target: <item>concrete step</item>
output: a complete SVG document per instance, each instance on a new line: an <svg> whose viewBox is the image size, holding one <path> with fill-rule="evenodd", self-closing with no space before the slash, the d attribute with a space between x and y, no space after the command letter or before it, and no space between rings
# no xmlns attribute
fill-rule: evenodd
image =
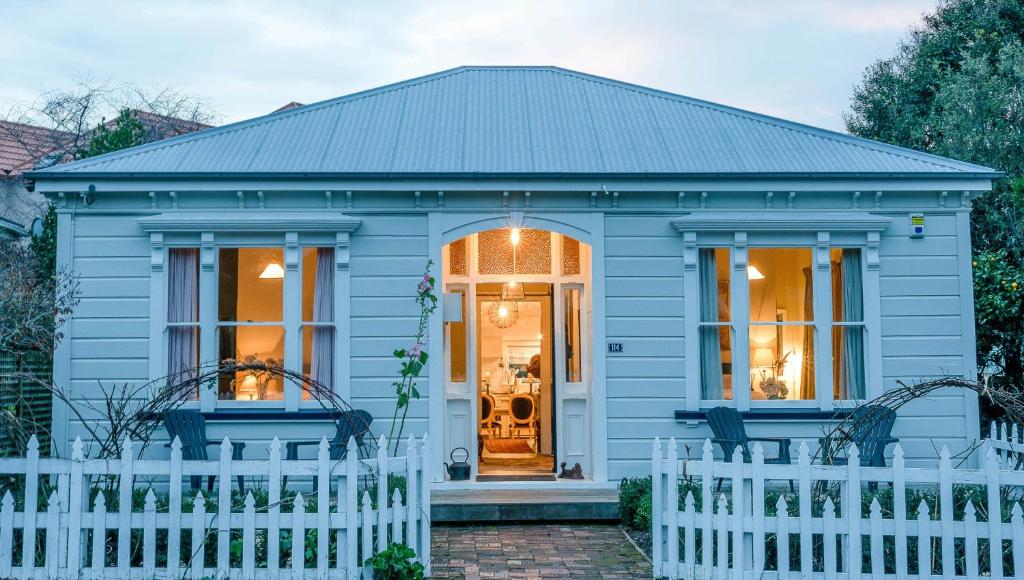
<svg viewBox="0 0 1024 580"><path fill-rule="evenodd" d="M611 489L456 489L431 491L431 514L433 522L490 522L533 521L615 521L619 519L617 490Z"/></svg>

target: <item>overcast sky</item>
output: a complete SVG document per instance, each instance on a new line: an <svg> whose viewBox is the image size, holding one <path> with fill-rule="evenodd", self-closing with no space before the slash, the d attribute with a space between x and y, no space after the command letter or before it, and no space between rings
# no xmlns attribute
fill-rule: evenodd
<svg viewBox="0 0 1024 580"><path fill-rule="evenodd" d="M166 0L139 2L3 0L0 6L4 49L0 51L0 113L47 90L70 87L75 81L130 83L149 88L171 86L206 100L225 123L265 114L291 101L309 103L461 65L555 65L675 92L832 129L842 129L841 113L848 109L851 91L865 67L878 58L891 56L898 42L936 0L698 0L648 1L548 0L524 2L399 1L333 2L192 1Z"/></svg>

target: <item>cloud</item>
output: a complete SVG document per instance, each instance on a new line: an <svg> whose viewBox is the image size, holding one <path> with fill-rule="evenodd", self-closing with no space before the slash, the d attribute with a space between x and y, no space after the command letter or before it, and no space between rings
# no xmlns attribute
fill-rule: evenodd
<svg viewBox="0 0 1024 580"><path fill-rule="evenodd" d="M0 110L49 89L63 88L84 77L156 87L173 86L209 100L228 122L266 113L290 101L312 102L465 64L556 65L739 106L744 106L834 128L859 72L874 59L890 54L899 37L935 0L794 0L783 2L724 0L711 2L580 0L503 2L378 0L372 3L318 0L292 2L167 0L126 6L113 0L0 3L0 20L18 25L5 27L5 43L18 51L0 51L0 68L6 72L0 88Z"/></svg>

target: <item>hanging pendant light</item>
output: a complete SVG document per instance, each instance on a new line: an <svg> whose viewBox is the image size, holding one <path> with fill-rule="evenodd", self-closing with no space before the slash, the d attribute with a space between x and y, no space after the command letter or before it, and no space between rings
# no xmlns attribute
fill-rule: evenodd
<svg viewBox="0 0 1024 580"><path fill-rule="evenodd" d="M518 303L514 301L501 300L493 303L488 307L488 316L491 323L500 330L514 326L518 321Z"/></svg>
<svg viewBox="0 0 1024 580"><path fill-rule="evenodd" d="M523 285L514 280L517 274L517 248L520 238L520 230L517 228L511 228L510 241L512 246L513 256L513 267L512 280L503 284L501 295L503 301L514 301L523 300L525 296Z"/></svg>

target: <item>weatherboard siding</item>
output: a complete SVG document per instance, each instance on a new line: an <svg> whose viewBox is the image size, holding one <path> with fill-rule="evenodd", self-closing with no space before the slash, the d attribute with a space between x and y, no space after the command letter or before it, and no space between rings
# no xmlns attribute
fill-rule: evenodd
<svg viewBox="0 0 1024 580"><path fill-rule="evenodd" d="M623 353L606 355L606 417L595 417L607 427L608 477L613 480L646 472L650 441L655 437L677 437L694 455L709 432L704 422L676 422L673 411L686 407L685 344L682 237L670 224L680 211L666 208L667 195L622 197L629 211L604 210L605 340L624 343ZM373 413L375 434L388 432L399 365L391 354L394 349L410 346L419 313L412 295L429 257L427 213L409 211L413 196L355 196L356 207L348 211L363 221L350 240L350 403ZM964 312L971 312L970 296L963 296L966 254L963 236L969 235L953 211L927 213L927 233L923 239L908 238L905 212L888 212L893 224L881 235L879 276L883 386L948 374L972 374L966 345ZM72 263L82 289L82 301L73 316L67 341L69 384L81 410L92 418L84 403L100 401L102 387L149 380L150 240L136 224L140 215L78 211L73 218ZM937 446L948 445L953 452L964 449L975 435L974 402L954 391L902 409L895 427L911 462L932 457ZM275 434L292 439L316 438L332 430L326 421L218 421L210 423L211 436L244 439L252 456L259 456ZM757 420L748 425L751 435L773 436L781 433L813 443L825 428L819 421ZM406 433L422 434L428 427L429 377L423 376L419 386L423 398L411 405ZM85 431L72 413L65 424L57 424L58 438L66 442ZM451 196L452 203L488 207L497 201L493 195ZM203 206L202 196L179 196L179 201L190 209ZM314 195L295 196L296 208L312 206ZM716 206L723 209L741 203L719 196ZM279 193L265 198L281 208L287 201ZM162 430L151 453L162 454ZM117 209L115 202L103 200L103 209ZM423 202L433 207L435 200L425 196ZM221 196L221 209L231 196Z"/></svg>
<svg viewBox="0 0 1024 580"><path fill-rule="evenodd" d="M416 288L420 282L428 259L427 220L426 215L362 215L363 223L352 237L351 256L351 402L354 407L369 411L375 418L374 433L387 433L394 408L395 389L392 384L399 378L400 363L392 354L395 349L411 347L418 325L419 308L414 299ZM405 434L425 434L429 391L427 366L417 384L422 398L411 403ZM434 274L438 273L439 265L434 265ZM442 353L428 353L438 357Z"/></svg>

